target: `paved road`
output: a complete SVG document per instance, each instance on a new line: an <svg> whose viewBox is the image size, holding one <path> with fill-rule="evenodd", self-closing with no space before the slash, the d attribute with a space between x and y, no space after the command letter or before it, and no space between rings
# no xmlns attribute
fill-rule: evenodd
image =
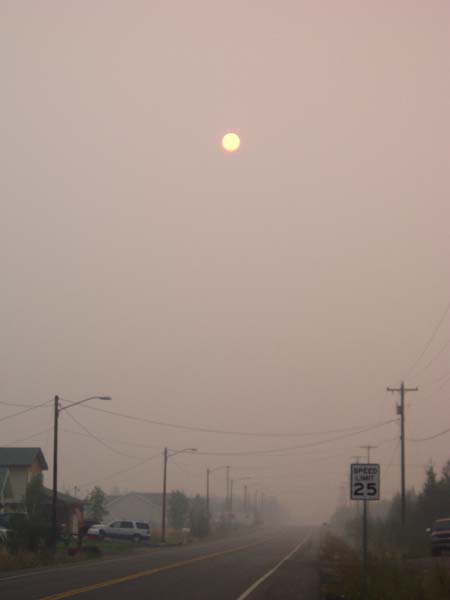
<svg viewBox="0 0 450 600"><path fill-rule="evenodd" d="M66 598L79 598L83 600L195 600L259 600L268 597L266 593L270 579L279 577L286 565L298 555L294 550L301 547L307 538L307 532L299 527L276 532L265 531L230 539L184 547L157 549L129 556L36 571L0 578L0 599L5 600L62 600ZM253 591L247 591L285 558L288 558L275 573L257 585ZM300 598L293 588L291 595L282 598ZM316 600L306 596L300 600ZM270 598L275 597L271 591Z"/></svg>

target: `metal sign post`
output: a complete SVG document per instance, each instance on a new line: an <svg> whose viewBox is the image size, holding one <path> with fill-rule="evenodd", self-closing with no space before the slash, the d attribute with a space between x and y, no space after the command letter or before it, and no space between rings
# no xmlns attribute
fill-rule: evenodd
<svg viewBox="0 0 450 600"><path fill-rule="evenodd" d="M368 549L368 536L367 501L380 500L380 465L373 463L353 463L351 466L350 489L350 498L353 500L363 500L363 520L362 539L363 561L363 598L367 599L367 583Z"/></svg>

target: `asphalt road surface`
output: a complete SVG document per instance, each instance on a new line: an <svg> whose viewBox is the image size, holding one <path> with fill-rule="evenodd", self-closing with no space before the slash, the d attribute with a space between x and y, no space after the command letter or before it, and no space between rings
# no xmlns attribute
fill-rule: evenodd
<svg viewBox="0 0 450 600"><path fill-rule="evenodd" d="M302 557L308 542L308 532L300 528L292 528L281 531L263 531L230 539L182 547L154 549L126 556L71 565L0 576L0 599L5 600L62 600L68 598L79 598L83 600L242 600L285 599L316 600L316 595L311 591L316 583L308 580L314 577L313 571Z"/></svg>

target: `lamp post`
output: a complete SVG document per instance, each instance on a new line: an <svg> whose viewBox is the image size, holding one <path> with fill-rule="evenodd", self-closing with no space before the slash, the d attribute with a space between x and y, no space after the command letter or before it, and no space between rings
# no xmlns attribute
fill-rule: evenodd
<svg viewBox="0 0 450 600"><path fill-rule="evenodd" d="M235 482L243 481L252 479L252 477L250 476L244 476L246 477L241 477L236 479L232 479L230 483L230 513L232 512L233 502L233 487ZM247 486L245 486L244 492L246 497L247 487Z"/></svg>
<svg viewBox="0 0 450 600"><path fill-rule="evenodd" d="M163 465L163 490L162 513L161 542L166 542L166 507L167 485L167 467L168 459L173 456L180 453L184 453L197 452L197 448L188 448L176 451L172 451L166 447L163 454L164 458Z"/></svg>
<svg viewBox="0 0 450 600"><path fill-rule="evenodd" d="M94 399L105 400L111 400L111 396L91 396L82 400L61 407L60 403L60 399L57 394L54 399L54 435L53 458L53 480L52 503L51 539L52 546L56 546L57 536L57 506L58 484L58 434L59 416L62 411L72 407Z"/></svg>
<svg viewBox="0 0 450 600"><path fill-rule="evenodd" d="M208 529L210 525L210 516L211 518L210 511L210 477L213 472L225 469L227 469L228 472L230 468L229 466L220 466L212 469L208 468L206 470L206 506L208 521Z"/></svg>

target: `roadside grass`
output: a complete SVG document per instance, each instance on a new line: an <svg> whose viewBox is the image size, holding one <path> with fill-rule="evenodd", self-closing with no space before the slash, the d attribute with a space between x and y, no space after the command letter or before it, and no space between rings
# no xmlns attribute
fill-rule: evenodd
<svg viewBox="0 0 450 600"><path fill-rule="evenodd" d="M19 569L36 567L42 565L41 558L37 554L26 552L22 552L15 554L9 554L4 547L0 547L0 572L4 571L19 570Z"/></svg>
<svg viewBox="0 0 450 600"><path fill-rule="evenodd" d="M87 540L83 542L82 548L87 550L89 555L89 549L98 549L98 555L111 554L119 554L132 551L140 545L129 541L124 541L110 540L106 539L101 541L95 540ZM94 554L92 552L91 556Z"/></svg>
<svg viewBox="0 0 450 600"><path fill-rule="evenodd" d="M437 562L427 569L409 565L404 561L384 555L375 556L371 555L369 559L367 600L450 600L450 572L441 564ZM322 576L322 588L324 600L334 600L339 598L343 600L362 600L362 578L363 574L361 558L357 551L340 539L329 533L323 537L321 542L320 557Z"/></svg>
<svg viewBox="0 0 450 600"><path fill-rule="evenodd" d="M20 551L12 553L7 551L5 547L0 544L0 572L34 568L51 565L73 563L94 559L110 555L129 554L138 549L150 548L161 544L161 532L157 529L153 529L150 542L135 543L131 541L106 539L101 541L97 539L84 537L82 549L78 549L75 539L62 541L57 544L55 555L45 549L36 553ZM176 546L188 544L198 540L192 536L189 532L169 529L166 534L166 541L164 546ZM201 540L204 541L213 541L236 535L236 531L218 531Z"/></svg>
<svg viewBox="0 0 450 600"><path fill-rule="evenodd" d="M62 543L58 543L54 554L45 548L35 553L23 551L13 552L9 552L4 546L0 546L0 572L11 571L60 564L70 564L98 558L105 556L111 556L128 553L132 553L135 549L146 546L127 541L103 540L105 541L89 540L86 539L80 549L74 544Z"/></svg>

